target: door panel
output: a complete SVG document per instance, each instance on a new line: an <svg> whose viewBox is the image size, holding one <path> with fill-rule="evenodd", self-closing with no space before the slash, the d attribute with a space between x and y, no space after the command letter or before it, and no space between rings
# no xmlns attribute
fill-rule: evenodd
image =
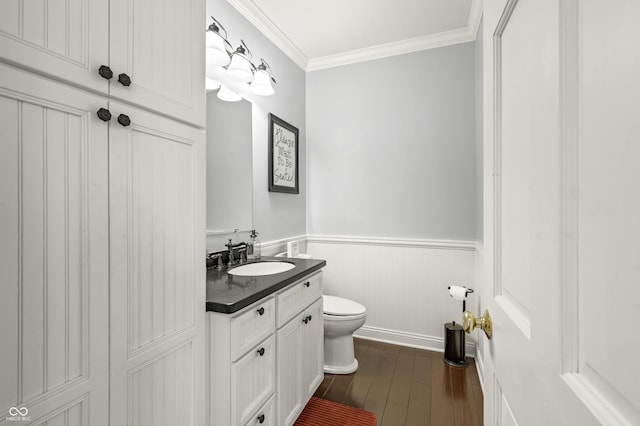
<svg viewBox="0 0 640 426"><path fill-rule="evenodd" d="M82 413L84 423L90 421L92 425L106 425L108 421L108 339L108 290L107 145L107 126L96 117L95 110L107 104L104 99L0 64L0 126L4 135L0 147L0 178L2 193L0 200L0 268L2 275L0 318L3 345L13 350L0 350L0 423L4 423L11 407L26 408L33 424L66 412L74 419Z"/></svg>
<svg viewBox="0 0 640 426"><path fill-rule="evenodd" d="M109 58L108 45L108 1L74 0L57 0L41 1L9 0L1 2L0 19L0 50L5 60L19 64L40 73L45 73L51 77L79 84L104 94L108 93L108 82L99 76L97 71L101 64L108 65Z"/></svg>
<svg viewBox="0 0 640 426"><path fill-rule="evenodd" d="M203 74L205 53L204 41L207 24L204 2L197 0L110 0L110 62L115 75L110 88L111 97L122 99L184 121L205 127L205 91ZM132 84L127 88L116 81L119 73L125 73L132 79ZM193 28L202 28L201 32L194 31Z"/></svg>
<svg viewBox="0 0 640 426"><path fill-rule="evenodd" d="M484 18L484 93L491 94L484 100L485 266L484 306L490 309L494 324L493 338L480 345L484 364L485 424L638 424L640 420L640 400L632 385L640 380L638 370L624 361L629 353L636 353L640 347L627 329L638 311L640 269L638 244L640 199L637 143L639 106L635 100L640 94L636 75L640 74L640 57L634 42L640 35L634 17L640 13L639 3L621 0L604 5L600 2L511 0L486 2Z"/></svg>
<svg viewBox="0 0 640 426"><path fill-rule="evenodd" d="M170 425L177 415L182 425L202 424L204 409L204 332L205 266L201 255L204 251L204 135L202 131L117 102L110 102L110 109L115 118L124 113L132 122L126 128L114 121L110 124L110 183L111 313L111 423L126 425Z"/></svg>

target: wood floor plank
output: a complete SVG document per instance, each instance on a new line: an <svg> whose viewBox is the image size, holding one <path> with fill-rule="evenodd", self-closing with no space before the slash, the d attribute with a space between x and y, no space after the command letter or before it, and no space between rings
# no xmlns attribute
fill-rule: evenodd
<svg viewBox="0 0 640 426"><path fill-rule="evenodd" d="M416 381L411 382L409 402L407 409L406 426L429 426L430 422L431 386L427 384Z"/></svg>
<svg viewBox="0 0 640 426"><path fill-rule="evenodd" d="M474 358L469 358L469 366L465 368L454 368L447 365L442 361L442 353L416 349L356 338L354 342L355 355L359 362L359 368L355 373L347 375L326 375L315 395L330 400L373 412L376 416L378 425L389 426L481 426L483 421L483 398Z"/></svg>
<svg viewBox="0 0 640 426"><path fill-rule="evenodd" d="M450 367L441 362L432 362L431 410L431 424L441 426L455 426L450 378L449 373Z"/></svg>
<svg viewBox="0 0 640 426"><path fill-rule="evenodd" d="M467 382L465 369L457 368L450 368L451 389L452 391L454 414L455 424L461 426L481 426L478 422L478 417L472 405L473 397L471 388L473 385Z"/></svg>
<svg viewBox="0 0 640 426"><path fill-rule="evenodd" d="M384 412L382 421L381 426L395 426L404 425L406 420L406 406L401 405L391 402L387 402Z"/></svg>

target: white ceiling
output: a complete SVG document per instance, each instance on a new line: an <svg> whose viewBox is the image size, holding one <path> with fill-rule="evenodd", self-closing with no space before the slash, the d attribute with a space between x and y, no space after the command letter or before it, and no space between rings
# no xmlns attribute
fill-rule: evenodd
<svg viewBox="0 0 640 426"><path fill-rule="evenodd" d="M227 0L231 4L297 64L303 69L309 71L379 58L474 40L481 16L481 0L240 0Z"/></svg>

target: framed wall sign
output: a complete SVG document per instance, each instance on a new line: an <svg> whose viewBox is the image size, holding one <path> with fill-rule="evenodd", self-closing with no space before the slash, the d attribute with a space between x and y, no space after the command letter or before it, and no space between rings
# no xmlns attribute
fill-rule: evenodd
<svg viewBox="0 0 640 426"><path fill-rule="evenodd" d="M298 129L273 114L269 114L269 147L268 151L269 163L269 192L279 192L299 194L298 161Z"/></svg>

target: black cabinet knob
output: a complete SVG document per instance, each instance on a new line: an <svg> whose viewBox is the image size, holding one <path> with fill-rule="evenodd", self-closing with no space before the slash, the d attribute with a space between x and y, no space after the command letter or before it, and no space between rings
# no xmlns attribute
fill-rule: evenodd
<svg viewBox="0 0 640 426"><path fill-rule="evenodd" d="M308 281L304 283L305 288L306 287L310 287L310 282Z"/></svg>
<svg viewBox="0 0 640 426"><path fill-rule="evenodd" d="M103 65L101 66L100 66L98 71L99 75L105 79L109 80L110 79L113 77L113 73L109 66Z"/></svg>
<svg viewBox="0 0 640 426"><path fill-rule="evenodd" d="M257 419L261 425L263 423L265 419L265 415L263 414L262 414L258 416Z"/></svg>
<svg viewBox="0 0 640 426"><path fill-rule="evenodd" d="M260 356L263 356L265 352L265 349L263 348L261 348L256 352L259 353Z"/></svg>
<svg viewBox="0 0 640 426"><path fill-rule="evenodd" d="M257 310L257 311L261 317L264 313L265 311L266 310L262 307Z"/></svg>
<svg viewBox="0 0 640 426"><path fill-rule="evenodd" d="M309 322L308 317L306 317L302 320L304 324L307 324Z"/></svg>
<svg viewBox="0 0 640 426"><path fill-rule="evenodd" d="M308 317L309 323L312 319L312 317L310 314Z"/></svg>
<svg viewBox="0 0 640 426"><path fill-rule="evenodd" d="M106 122L110 120L112 116L109 110L104 108L100 108L97 112L97 115L99 119Z"/></svg>
<svg viewBox="0 0 640 426"><path fill-rule="evenodd" d="M130 86L132 82L131 81L130 77L126 74L125 73L121 73L118 77L118 82L119 82L124 86Z"/></svg>
<svg viewBox="0 0 640 426"><path fill-rule="evenodd" d="M118 123L125 127L129 126L131 124L131 120L130 119L127 115L123 114L120 114L117 119Z"/></svg>

